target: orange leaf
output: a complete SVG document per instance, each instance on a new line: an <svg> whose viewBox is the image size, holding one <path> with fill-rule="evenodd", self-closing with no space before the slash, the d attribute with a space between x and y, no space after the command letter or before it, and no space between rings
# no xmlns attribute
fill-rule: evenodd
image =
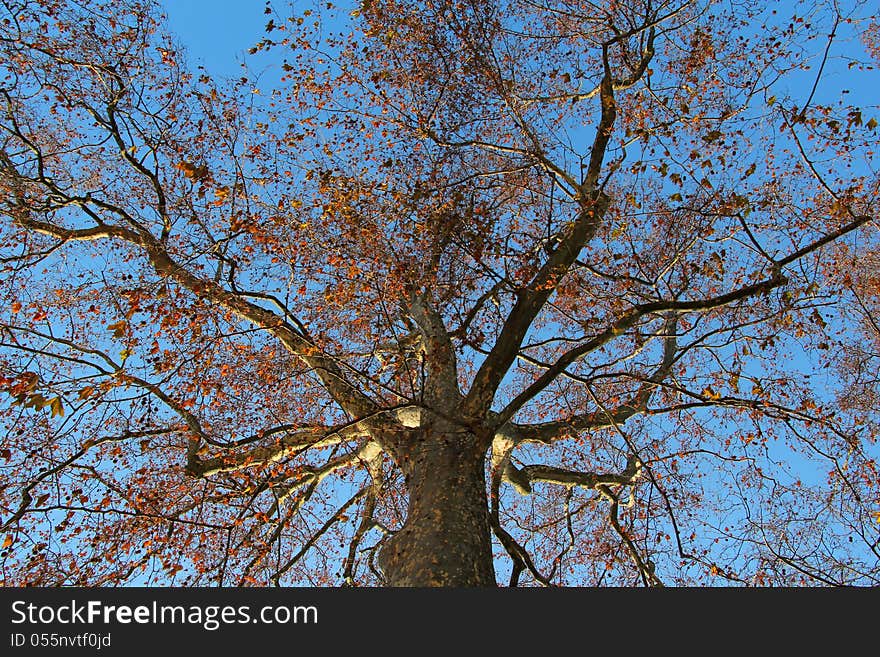
<svg viewBox="0 0 880 657"><path fill-rule="evenodd" d="M713 390L711 386L707 386L701 393L703 396L708 398L712 400L716 400L721 398L722 396L721 394Z"/></svg>
<svg viewBox="0 0 880 657"><path fill-rule="evenodd" d="M109 325L108 324L107 329L113 331L113 338L120 338L124 337L127 329L127 322L123 320Z"/></svg>
<svg viewBox="0 0 880 657"><path fill-rule="evenodd" d="M13 544L14 540L13 536L10 534L5 537L5 538L2 545L2 549L5 549L9 547Z"/></svg>
<svg viewBox="0 0 880 657"><path fill-rule="evenodd" d="M200 181L209 177L210 173L207 167L203 165L199 166L193 164L189 162L184 161L177 164L176 167L183 172L186 177L195 181Z"/></svg>

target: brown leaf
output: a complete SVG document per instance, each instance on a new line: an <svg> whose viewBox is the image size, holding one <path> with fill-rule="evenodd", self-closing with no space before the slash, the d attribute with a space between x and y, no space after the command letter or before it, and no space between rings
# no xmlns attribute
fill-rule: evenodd
<svg viewBox="0 0 880 657"><path fill-rule="evenodd" d="M61 397L57 396L49 402L49 404L51 411L51 417L57 417L55 416L63 417L65 413Z"/></svg>
<svg viewBox="0 0 880 657"><path fill-rule="evenodd" d="M111 324L107 325L107 329L113 331L113 338L122 338L125 336L128 326L127 322L124 320Z"/></svg>

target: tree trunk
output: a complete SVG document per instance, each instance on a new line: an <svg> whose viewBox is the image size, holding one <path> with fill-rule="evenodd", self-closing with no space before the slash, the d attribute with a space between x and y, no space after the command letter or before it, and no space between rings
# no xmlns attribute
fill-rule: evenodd
<svg viewBox="0 0 880 657"><path fill-rule="evenodd" d="M390 586L422 587L426 586L479 587L496 586L490 535L484 465L485 452L472 434L452 433L439 433L430 429L423 429L415 433L411 446L403 453L398 455L398 463L405 475L409 498L408 515L405 524L380 550L379 563Z"/></svg>

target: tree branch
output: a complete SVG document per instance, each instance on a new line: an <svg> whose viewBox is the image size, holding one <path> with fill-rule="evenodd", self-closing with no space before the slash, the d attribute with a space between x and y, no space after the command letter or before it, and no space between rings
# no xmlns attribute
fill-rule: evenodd
<svg viewBox="0 0 880 657"><path fill-rule="evenodd" d="M767 292L786 283L787 279L778 273L772 277L760 282L719 296L690 301L660 301L637 305L630 311L612 323L603 331L586 342L566 352L539 377L519 394L501 411L495 417L496 427L508 422L519 409L543 390L573 363L584 356L604 346L633 326L645 315L664 312L681 313L709 310L720 307Z"/></svg>

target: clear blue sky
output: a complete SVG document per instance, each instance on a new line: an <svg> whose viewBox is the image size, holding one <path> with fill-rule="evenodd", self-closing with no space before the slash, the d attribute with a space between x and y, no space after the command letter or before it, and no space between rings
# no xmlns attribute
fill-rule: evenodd
<svg viewBox="0 0 880 657"><path fill-rule="evenodd" d="M162 0L161 4L165 7L171 31L188 52L188 61L193 66L203 64L210 74L217 76L237 76L244 53L262 38L268 17L264 14L265 4L260 0Z"/></svg>

